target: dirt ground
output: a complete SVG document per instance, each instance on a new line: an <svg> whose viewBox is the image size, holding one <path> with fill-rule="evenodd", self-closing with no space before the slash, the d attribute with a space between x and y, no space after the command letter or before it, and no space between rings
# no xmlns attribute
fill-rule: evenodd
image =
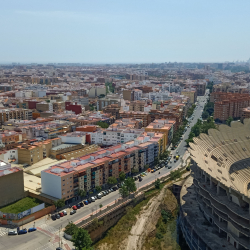
<svg viewBox="0 0 250 250"><path fill-rule="evenodd" d="M141 250L145 240L146 236L151 232L155 230L155 227L158 220L161 214L161 209L167 205L168 204L169 208L167 209L172 210L176 208L176 204L175 203L171 205L170 206L169 202L165 202L166 193L171 191L167 190L167 186L163 188L158 196L152 198L144 209L138 217L137 220L136 224L132 227L130 234L128 238L122 245L120 249L123 250Z"/></svg>

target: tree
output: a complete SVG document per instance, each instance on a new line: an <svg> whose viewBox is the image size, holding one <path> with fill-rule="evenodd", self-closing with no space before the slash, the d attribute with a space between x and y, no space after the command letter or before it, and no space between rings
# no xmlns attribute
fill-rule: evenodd
<svg viewBox="0 0 250 250"><path fill-rule="evenodd" d="M160 189L160 181L157 177L157 180L155 180L155 187L156 189Z"/></svg>
<svg viewBox="0 0 250 250"><path fill-rule="evenodd" d="M119 189L119 193L121 194L122 198L124 198L128 196L129 194L127 187L124 185Z"/></svg>
<svg viewBox="0 0 250 250"><path fill-rule="evenodd" d="M102 128L108 128L109 126L109 124L105 122L98 121L96 124Z"/></svg>
<svg viewBox="0 0 250 250"><path fill-rule="evenodd" d="M96 186L95 188L97 192L100 192L102 189L102 187L100 186Z"/></svg>
<svg viewBox="0 0 250 250"><path fill-rule="evenodd" d="M117 184L117 179L114 177L109 177L107 181L107 182L109 185L113 185Z"/></svg>
<svg viewBox="0 0 250 250"><path fill-rule="evenodd" d="M84 248L88 249L91 248L92 242L90 236L87 231L82 228L78 228L78 229L73 235L72 240L74 247L75 245L76 250L82 250Z"/></svg>
<svg viewBox="0 0 250 250"><path fill-rule="evenodd" d="M226 120L226 124L229 126L230 126L232 121L234 120L232 119L234 118L230 117Z"/></svg>
<svg viewBox="0 0 250 250"><path fill-rule="evenodd" d="M209 116L209 113L206 111L202 113L202 118L206 120Z"/></svg>
<svg viewBox="0 0 250 250"><path fill-rule="evenodd" d="M121 173L120 171L119 178L121 182L125 180L126 178L126 174L122 171Z"/></svg>
<svg viewBox="0 0 250 250"><path fill-rule="evenodd" d="M64 232L69 235L73 236L73 235L78 229L78 227L72 222L71 222L65 227L65 231Z"/></svg>
<svg viewBox="0 0 250 250"><path fill-rule="evenodd" d="M78 194L81 198L82 197L86 196L86 191L82 189L80 189L78 190Z"/></svg>
<svg viewBox="0 0 250 250"><path fill-rule="evenodd" d="M59 199L55 201L54 202L55 207L56 205L56 208L60 208L65 206L65 199Z"/></svg>
<svg viewBox="0 0 250 250"><path fill-rule="evenodd" d="M135 180L132 178L131 177L127 178L124 182L124 185L123 186L127 189L129 193L134 192L135 192L137 188L136 187Z"/></svg>

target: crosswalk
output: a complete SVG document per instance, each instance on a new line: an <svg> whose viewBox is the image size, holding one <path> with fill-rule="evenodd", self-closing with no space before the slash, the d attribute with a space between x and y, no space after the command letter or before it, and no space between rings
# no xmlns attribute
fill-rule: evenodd
<svg viewBox="0 0 250 250"><path fill-rule="evenodd" d="M0 228L0 237L6 235L8 233L8 229L6 228Z"/></svg>
<svg viewBox="0 0 250 250"><path fill-rule="evenodd" d="M57 228L50 226L46 224L44 224L42 225L38 227L37 226L37 230L42 232L46 234L51 237L55 235L59 230Z"/></svg>

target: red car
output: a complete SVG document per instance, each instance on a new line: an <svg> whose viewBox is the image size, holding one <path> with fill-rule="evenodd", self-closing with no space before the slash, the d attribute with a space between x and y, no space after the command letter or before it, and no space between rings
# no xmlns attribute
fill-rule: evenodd
<svg viewBox="0 0 250 250"><path fill-rule="evenodd" d="M74 205L72 208L73 210L77 210L77 206Z"/></svg>
<svg viewBox="0 0 250 250"><path fill-rule="evenodd" d="M64 215L64 213L62 212L58 214L61 216L59 217L63 217Z"/></svg>

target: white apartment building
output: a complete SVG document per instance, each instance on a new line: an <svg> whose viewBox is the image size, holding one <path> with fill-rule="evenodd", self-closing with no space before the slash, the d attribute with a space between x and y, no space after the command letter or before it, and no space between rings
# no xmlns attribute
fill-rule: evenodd
<svg viewBox="0 0 250 250"><path fill-rule="evenodd" d="M140 136L143 132L143 130L139 129L122 129L113 128L104 130L100 131L92 132L89 133L91 137L91 144L96 144L111 145L115 145L128 142L129 141L133 140Z"/></svg>
<svg viewBox="0 0 250 250"><path fill-rule="evenodd" d="M61 135L59 135L59 139L60 137L62 141L62 143L79 144L82 144L83 146L86 142L86 132L76 131L74 132Z"/></svg>

